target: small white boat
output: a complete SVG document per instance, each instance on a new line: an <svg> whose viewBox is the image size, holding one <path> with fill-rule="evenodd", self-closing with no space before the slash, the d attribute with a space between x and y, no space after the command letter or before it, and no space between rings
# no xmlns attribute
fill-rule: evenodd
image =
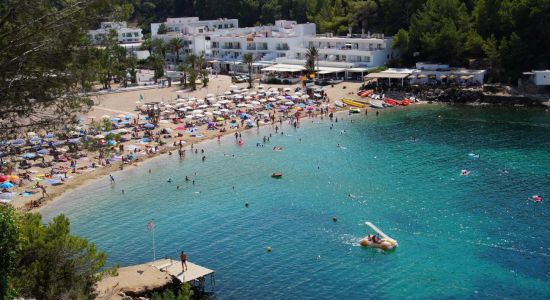
<svg viewBox="0 0 550 300"><path fill-rule="evenodd" d="M381 109L385 108L383 101L379 100L373 100L369 101L370 106L374 108Z"/></svg>
<svg viewBox="0 0 550 300"><path fill-rule="evenodd" d="M361 112L359 108L350 108L349 111L351 113L359 113Z"/></svg>
<svg viewBox="0 0 550 300"><path fill-rule="evenodd" d="M346 106L345 105L342 101L337 100L334 102L335 106L342 108Z"/></svg>

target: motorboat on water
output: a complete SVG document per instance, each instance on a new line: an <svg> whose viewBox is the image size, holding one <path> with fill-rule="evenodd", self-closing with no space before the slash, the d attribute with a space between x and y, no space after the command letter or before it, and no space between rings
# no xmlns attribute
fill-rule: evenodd
<svg viewBox="0 0 550 300"><path fill-rule="evenodd" d="M381 109L385 108L383 101L379 100L371 100L369 103L371 107L379 109Z"/></svg>
<svg viewBox="0 0 550 300"><path fill-rule="evenodd" d="M365 222L365 224L371 228L375 232L380 236L379 238L375 235L369 235L360 240L360 245L364 247L378 248L387 251L397 249L398 245L397 241L388 236L380 230L380 229L370 222Z"/></svg>
<svg viewBox="0 0 550 300"><path fill-rule="evenodd" d="M349 112L352 113L359 113L361 112L359 108L358 108L353 107L349 109Z"/></svg>
<svg viewBox="0 0 550 300"><path fill-rule="evenodd" d="M282 173L274 172L276 173L272 173L271 177L276 178L282 178L283 174L282 176Z"/></svg>
<svg viewBox="0 0 550 300"><path fill-rule="evenodd" d="M341 101L346 104L350 106L361 108L365 107L365 104L359 102L351 99L346 98L342 98Z"/></svg>
<svg viewBox="0 0 550 300"><path fill-rule="evenodd" d="M540 203L540 202L544 201L543 200L542 196L538 195L534 195L530 197L529 200Z"/></svg>

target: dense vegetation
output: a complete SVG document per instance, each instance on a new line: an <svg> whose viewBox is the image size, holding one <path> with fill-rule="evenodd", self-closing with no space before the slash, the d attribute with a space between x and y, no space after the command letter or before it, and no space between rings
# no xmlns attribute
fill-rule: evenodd
<svg viewBox="0 0 550 300"><path fill-rule="evenodd" d="M523 70L550 68L550 0L369 0L365 1L349 0L160 0L131 0L134 6L133 18L148 32L150 22L162 22L166 17L185 16L198 16L205 19L220 18L238 18L241 26L250 26L258 23L267 24L272 23L277 19L290 19L302 22L316 22L319 33L332 32L339 34L346 34L351 26L354 33L369 32L385 33L396 37L396 46L402 51L402 60L391 62L396 65L410 66L417 61L428 61L467 66L473 58L474 67L490 68L492 81L514 82Z"/></svg>
<svg viewBox="0 0 550 300"><path fill-rule="evenodd" d="M13 299L17 297L40 299L93 299L94 285L100 278L106 259L106 254L97 250L95 246L84 239L70 235L69 220L61 214L46 225L42 224L40 214L18 213L12 208L0 205L0 299Z"/></svg>
<svg viewBox="0 0 550 300"><path fill-rule="evenodd" d="M32 1L2 0L0 4L0 66L0 138L10 138L21 132L52 129L76 123L78 113L90 107L91 101L81 93L90 89L97 77L98 56L86 37L87 30L96 27L100 19L126 19L131 8L128 4L120 6L118 0L90 0L86 1L36 0Z"/></svg>

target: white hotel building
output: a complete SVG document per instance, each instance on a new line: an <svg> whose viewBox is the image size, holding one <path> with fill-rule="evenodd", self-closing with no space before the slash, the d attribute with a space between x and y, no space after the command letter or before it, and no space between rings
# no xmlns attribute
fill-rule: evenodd
<svg viewBox="0 0 550 300"><path fill-rule="evenodd" d="M95 44L100 44L107 35L113 30L117 32L118 42L122 44L135 43L143 42L142 28L128 28L126 22L101 22L100 28L98 29L88 31L88 38Z"/></svg>
<svg viewBox="0 0 550 300"><path fill-rule="evenodd" d="M369 69L381 66L397 54L391 47L391 38L387 38L382 35L350 35L343 37L336 37L329 34L317 35L315 23L299 24L295 21L277 20L273 26L263 26L239 28L237 19L224 19L200 21L196 16L187 18L170 18L164 23L168 29L167 34L158 34L159 23L151 24L152 39L159 38L167 42L173 38L183 39L185 46L180 52L180 59L187 53L203 54L215 69L224 72L231 71L242 72L246 71L246 67L241 63L244 53L252 53L255 59L254 72L265 72L296 73L304 70L306 52L309 47L314 46L319 49L319 74L329 76L362 78L363 73ZM175 55L168 54L167 59L175 63Z"/></svg>

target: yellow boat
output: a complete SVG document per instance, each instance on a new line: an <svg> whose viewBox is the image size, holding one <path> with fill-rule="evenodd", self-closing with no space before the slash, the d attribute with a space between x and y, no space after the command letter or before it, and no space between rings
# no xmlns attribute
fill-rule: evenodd
<svg viewBox="0 0 550 300"><path fill-rule="evenodd" d="M386 251L396 249L398 245L397 241L388 236L380 230L380 229L370 222L365 222L365 224L373 229L377 233L382 237L376 241L373 236L369 235L366 237L360 240L360 246L366 247L379 248Z"/></svg>
<svg viewBox="0 0 550 300"><path fill-rule="evenodd" d="M346 98L342 98L341 101L346 104L350 106L352 106L360 108L364 108L365 106L365 104L361 103L351 99Z"/></svg>

